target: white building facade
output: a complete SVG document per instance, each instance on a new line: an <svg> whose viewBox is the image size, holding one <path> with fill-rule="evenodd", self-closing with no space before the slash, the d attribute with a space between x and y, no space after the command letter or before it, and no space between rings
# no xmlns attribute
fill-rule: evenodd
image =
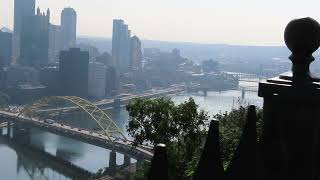
<svg viewBox="0 0 320 180"><path fill-rule="evenodd" d="M89 96L97 98L101 98L105 97L106 85L106 67L104 64L96 62L91 62L89 63L89 67L88 90Z"/></svg>

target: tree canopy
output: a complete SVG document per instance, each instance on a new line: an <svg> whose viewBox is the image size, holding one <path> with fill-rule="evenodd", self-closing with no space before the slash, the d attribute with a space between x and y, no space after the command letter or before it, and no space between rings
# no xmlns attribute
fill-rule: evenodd
<svg viewBox="0 0 320 180"><path fill-rule="evenodd" d="M126 106L129 113L129 121L127 129L128 133L133 139L136 145L147 143L153 145L160 143L166 144L168 148L169 172L170 179L192 179L193 174L197 165L205 139L207 132L209 116L204 110L199 110L199 107L192 98L187 101L177 105L169 98L160 98L156 99L137 99ZM234 108L229 112L219 113L213 117L219 121L219 126L221 142L221 156L225 166L226 167L231 159L239 141L245 123L245 118L247 111L247 104L239 104L239 108ZM261 133L262 125L262 110L258 108L257 112L258 122L257 124L258 138Z"/></svg>
<svg viewBox="0 0 320 180"><path fill-rule="evenodd" d="M222 155L221 156L225 166L226 165L227 165L231 159L236 149L240 139L242 132L243 129L246 123L245 118L247 112L248 106L248 105L243 104L239 104L239 107L233 109L229 112L225 112L223 113L221 112L215 115L214 118L219 121L219 127L221 142L221 151ZM259 138L262 132L262 121L263 113L262 109L257 108L257 119L258 117L257 128L258 136Z"/></svg>
<svg viewBox="0 0 320 180"><path fill-rule="evenodd" d="M185 179L189 174L190 167L192 169L195 164L191 163L195 157L199 155L200 149L202 145L203 139L207 129L207 122L209 118L208 114L204 111L198 109L198 106L192 98L178 105L174 104L172 100L168 98L160 98L156 99L137 99L127 105L127 109L129 113L129 121L127 129L128 133L133 139L136 145L146 143L154 145L161 143L166 144L168 148L169 164L170 168L169 170L170 178L175 179Z"/></svg>

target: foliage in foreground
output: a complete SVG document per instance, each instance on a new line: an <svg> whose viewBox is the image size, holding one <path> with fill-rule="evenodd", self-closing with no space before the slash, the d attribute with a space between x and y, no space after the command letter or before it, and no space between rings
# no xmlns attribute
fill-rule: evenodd
<svg viewBox="0 0 320 180"><path fill-rule="evenodd" d="M129 113L129 123L127 129L128 133L132 136L136 145L147 143L154 145L161 143L165 143L168 147L169 171L169 175L171 179L191 179L199 160L204 142L207 132L207 124L209 117L203 110L198 110L198 107L192 98L185 102L179 105L175 105L172 100L165 98L150 100L144 100L138 99L128 105L127 109ZM238 107L233 109L229 112L219 113L213 117L219 121L221 144L221 154L225 167L228 165L238 144L245 122L248 105L242 102L238 102ZM261 136L262 122L262 110L257 107L257 113L258 121L257 126L258 136ZM143 179L143 172L146 172L148 168L143 171L138 172L139 177L135 179Z"/></svg>
<svg viewBox="0 0 320 180"><path fill-rule="evenodd" d="M221 154L224 165L227 165L231 159L233 155L234 150L235 151L240 139L241 134L246 122L246 114L248 109L248 105L243 104L239 104L239 106L238 107L233 109L229 112L223 112L225 113L220 112L213 117L219 121L220 140L221 138L220 144L221 142ZM262 130L262 109L257 108L257 116L258 120L257 125L258 138L260 137Z"/></svg>
<svg viewBox="0 0 320 180"><path fill-rule="evenodd" d="M202 146L203 138L206 132L209 116L202 110L198 110L198 106L192 98L185 102L178 105L175 105L171 99L167 98L160 98L156 99L145 99L147 100L137 99L126 106L129 113L129 121L127 129L128 133L134 139L135 145L144 144L148 144L155 145L162 142L168 146L169 172L170 178L176 180L190 178L190 169L193 169L195 165L191 163L195 157L199 156L200 152L200 147Z"/></svg>

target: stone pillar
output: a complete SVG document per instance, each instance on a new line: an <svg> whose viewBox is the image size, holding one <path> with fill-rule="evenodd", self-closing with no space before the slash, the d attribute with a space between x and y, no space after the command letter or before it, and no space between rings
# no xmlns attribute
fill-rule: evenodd
<svg viewBox="0 0 320 180"><path fill-rule="evenodd" d="M116 153L113 149L110 153L109 160L109 168L111 169L115 169L116 167Z"/></svg>
<svg viewBox="0 0 320 180"><path fill-rule="evenodd" d="M131 163L131 158L129 156L125 155L124 156L124 166L126 167L130 165Z"/></svg>
<svg viewBox="0 0 320 180"><path fill-rule="evenodd" d="M168 165L167 150L166 145L162 144L158 144L155 148L154 153L154 155L152 159L150 168L148 176L148 180L168 180Z"/></svg>
<svg viewBox="0 0 320 180"><path fill-rule="evenodd" d="M219 127L219 122L215 120L211 121L208 133L205 144L203 149L193 178L194 180L198 180L221 179L221 180L225 179L225 176L223 167L222 162L220 158L221 157L220 148Z"/></svg>
<svg viewBox="0 0 320 180"><path fill-rule="evenodd" d="M292 54L289 58L292 62L292 73L283 74L278 77L270 79L259 84L259 96L264 98L264 121L263 134L261 139L263 171L263 178L268 179L294 180L302 179L307 180L318 179L320 176L320 168L319 164L320 160L320 79L316 78L310 73L309 68L310 63L314 60L312 53L316 51L320 45L320 24L311 18L304 18L291 21L286 28L285 33L285 41Z"/></svg>

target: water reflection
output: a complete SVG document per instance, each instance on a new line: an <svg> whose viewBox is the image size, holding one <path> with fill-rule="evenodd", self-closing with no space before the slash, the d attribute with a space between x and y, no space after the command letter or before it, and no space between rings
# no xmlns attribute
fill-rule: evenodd
<svg viewBox="0 0 320 180"><path fill-rule="evenodd" d="M36 135L32 135L31 143L35 146L39 144L43 144L44 150L49 153L53 155L58 156L64 159L69 161L78 166L88 170L92 172L97 172L101 168L108 166L108 158L110 150L108 150L78 141L68 138L49 133L36 130L33 130L33 132L37 132Z"/></svg>
<svg viewBox="0 0 320 180"><path fill-rule="evenodd" d="M3 179L22 180L49 179L70 179L72 178L66 174L68 173L63 172L59 172L57 167L54 167L54 165L47 161L44 161L39 154L34 153L26 148L23 147L5 138L1 137L0 140L0 151L2 155L0 157L0 161L6 163L1 163L1 176Z"/></svg>

